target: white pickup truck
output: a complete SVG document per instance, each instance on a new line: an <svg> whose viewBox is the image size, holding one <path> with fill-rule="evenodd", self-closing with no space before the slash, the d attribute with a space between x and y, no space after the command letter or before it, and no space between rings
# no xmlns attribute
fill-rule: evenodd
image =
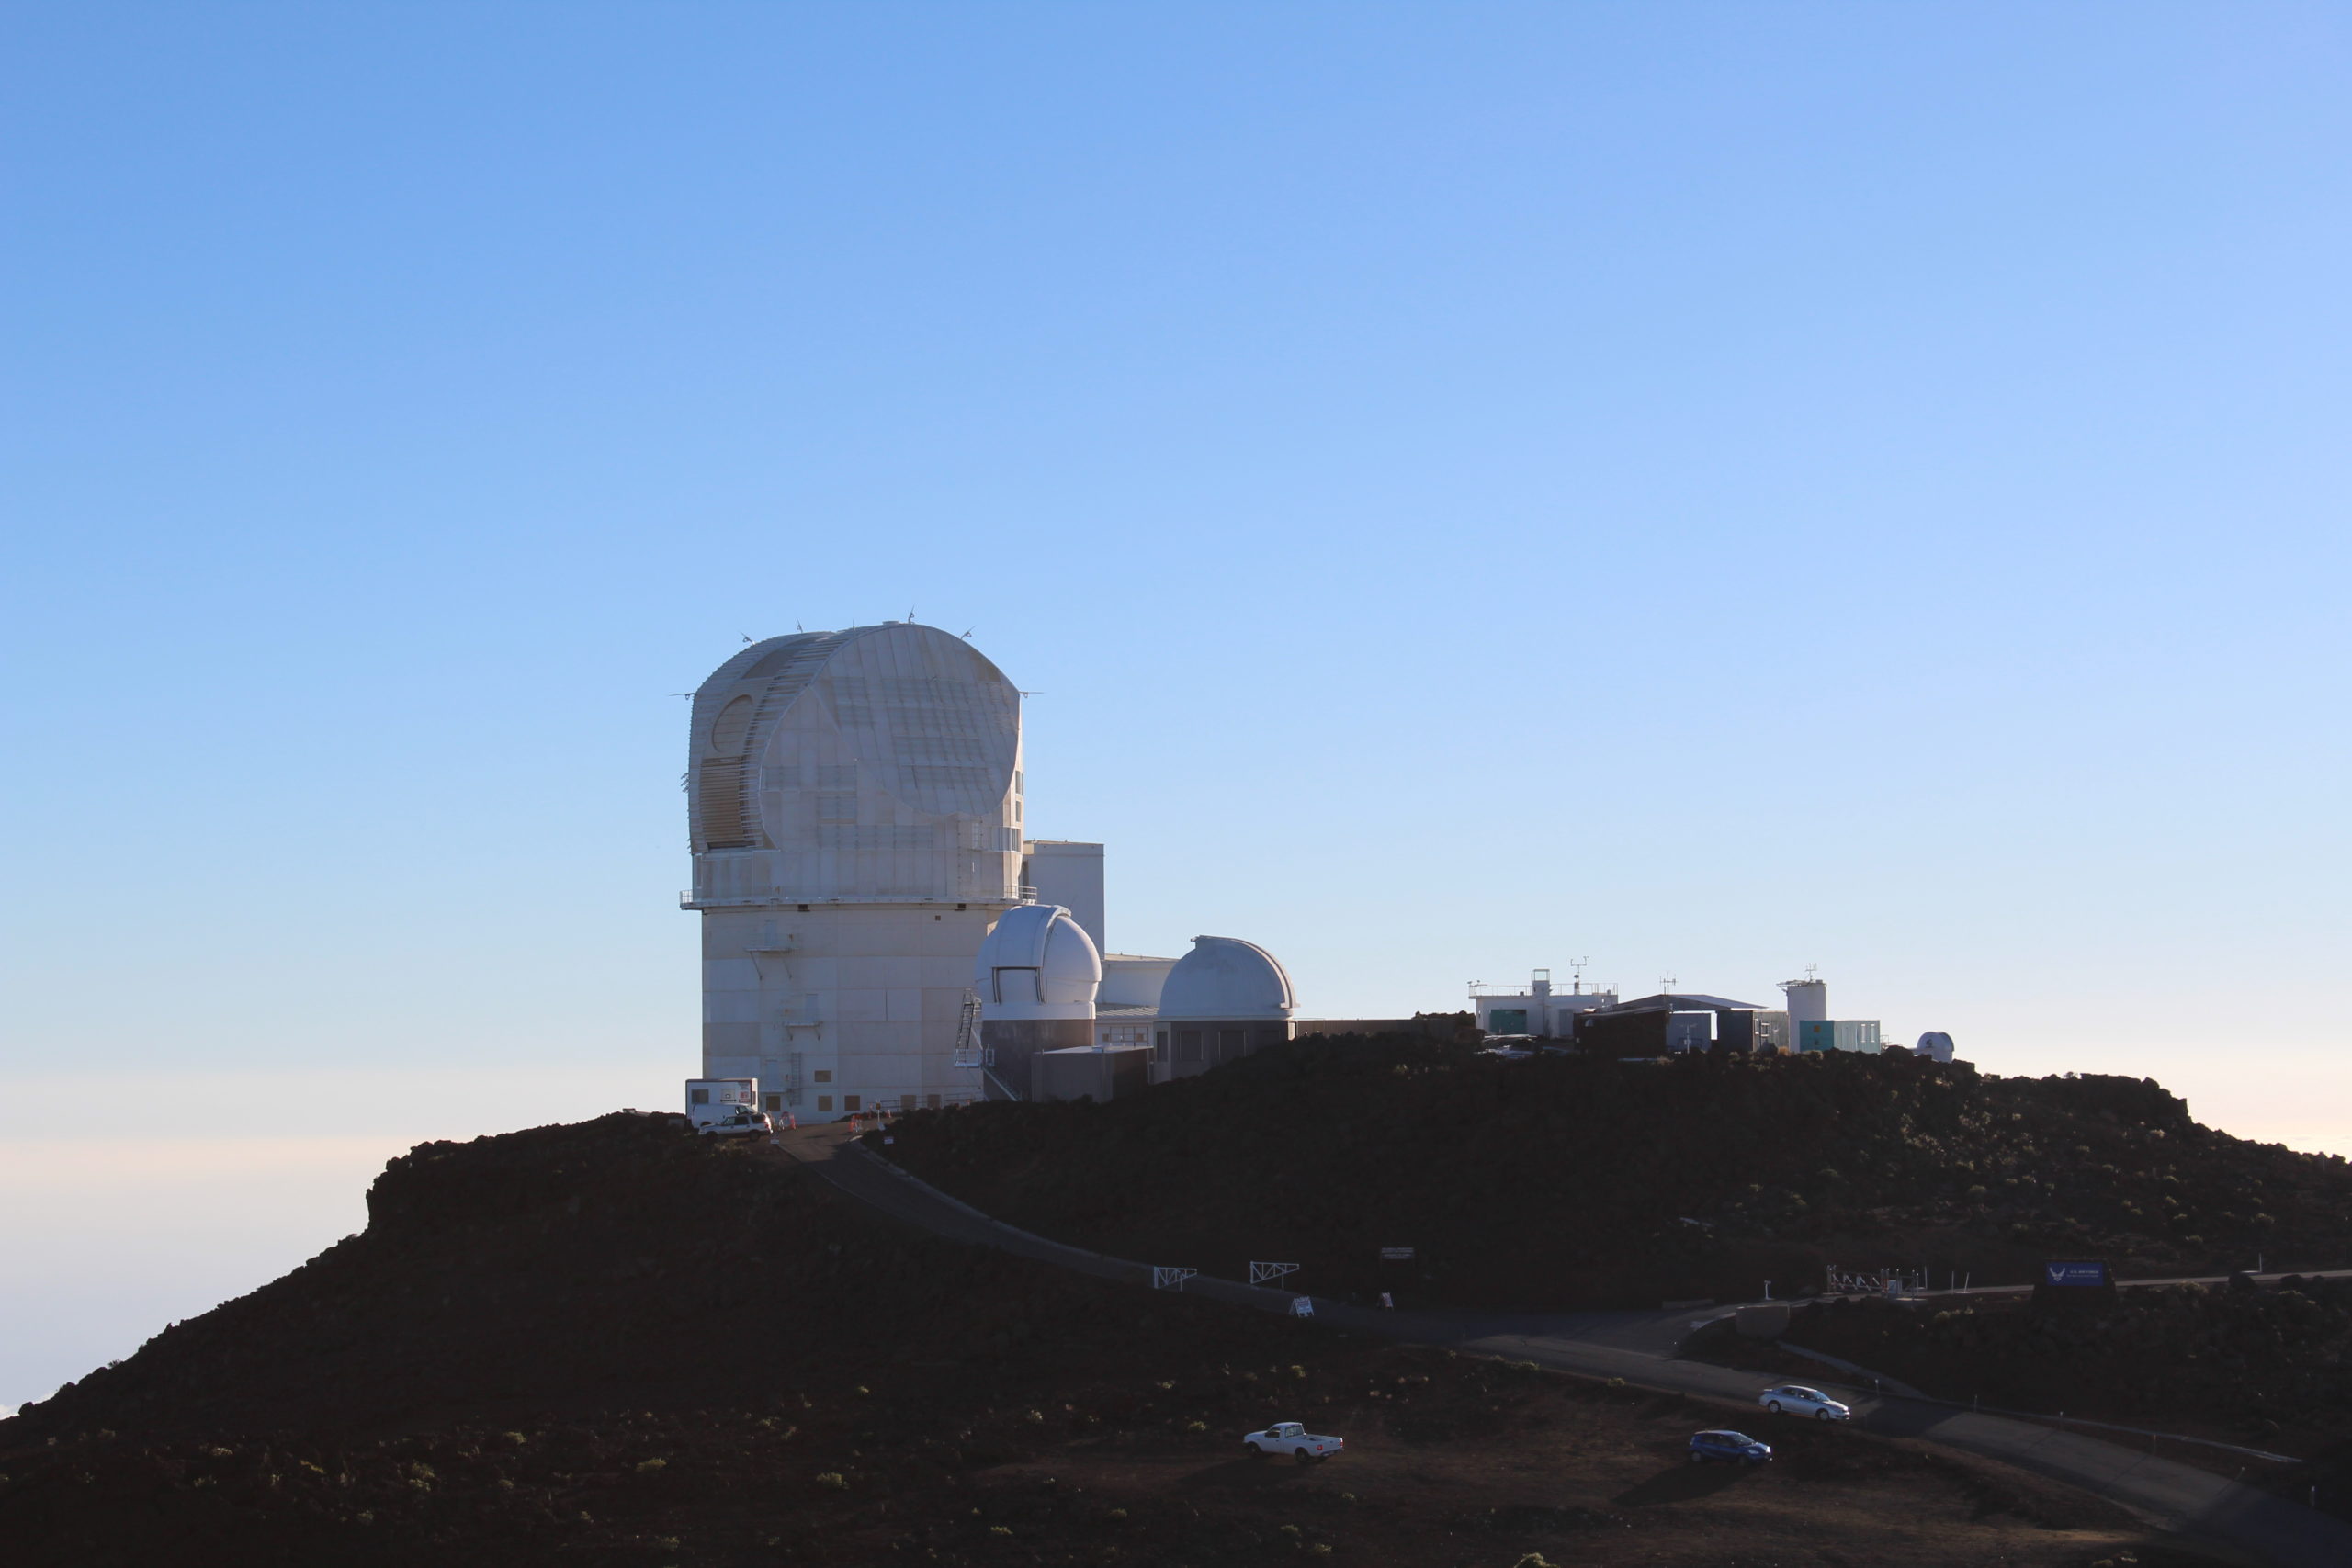
<svg viewBox="0 0 2352 1568"><path fill-rule="evenodd" d="M1289 1452L1299 1464L1319 1461L1344 1450L1344 1439L1337 1437L1309 1434L1300 1422L1276 1423L1266 1429L1246 1435L1245 1444L1254 1458Z"/></svg>

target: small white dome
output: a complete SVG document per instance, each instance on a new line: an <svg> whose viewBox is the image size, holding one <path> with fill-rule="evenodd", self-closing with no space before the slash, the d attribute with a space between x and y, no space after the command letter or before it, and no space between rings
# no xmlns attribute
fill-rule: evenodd
<svg viewBox="0 0 2352 1568"><path fill-rule="evenodd" d="M1295 997L1289 977L1280 963L1263 949L1243 940L1214 936L1196 936L1193 951L1177 961L1161 988L1159 1008L1159 1018L1214 1020L1289 1019L1295 1009Z"/></svg>
<svg viewBox="0 0 2352 1568"><path fill-rule="evenodd" d="M1064 907L1045 905L1022 905L1005 911L984 940L976 961L974 987L981 999L983 1018L1002 1020L1092 1019L1102 975L1102 960L1092 941Z"/></svg>

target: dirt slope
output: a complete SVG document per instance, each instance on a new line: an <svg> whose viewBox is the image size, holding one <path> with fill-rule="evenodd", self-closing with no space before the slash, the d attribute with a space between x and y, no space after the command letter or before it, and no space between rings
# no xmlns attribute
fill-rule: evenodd
<svg viewBox="0 0 2352 1568"><path fill-rule="evenodd" d="M1068 1563L1166 1565L1258 1561L1510 1566L1531 1553L1590 1564L2019 1563L2188 1561L2097 1501L2001 1471L1844 1431L1766 1431L1786 1458L1764 1472L1690 1472L1681 1440L1726 1413L1490 1362L1356 1342L1317 1326L1139 1292L900 1232L796 1170L634 1118L416 1150L379 1180L368 1231L273 1284L182 1325L0 1427L0 1561L39 1565L315 1564ZM1316 1468L1238 1461L1238 1434L1285 1416L1350 1437L1344 1458Z"/></svg>

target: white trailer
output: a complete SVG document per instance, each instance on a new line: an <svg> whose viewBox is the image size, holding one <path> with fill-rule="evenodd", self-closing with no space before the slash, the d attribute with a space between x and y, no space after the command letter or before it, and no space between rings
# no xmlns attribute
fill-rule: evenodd
<svg viewBox="0 0 2352 1568"><path fill-rule="evenodd" d="M758 1087L756 1078L696 1078L685 1080L685 1110L689 1126L698 1130L707 1125L736 1122L740 1112L758 1111Z"/></svg>

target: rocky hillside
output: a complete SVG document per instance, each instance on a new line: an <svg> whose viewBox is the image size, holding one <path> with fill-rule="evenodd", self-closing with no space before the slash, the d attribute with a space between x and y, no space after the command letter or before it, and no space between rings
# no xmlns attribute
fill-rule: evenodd
<svg viewBox="0 0 2352 1568"><path fill-rule="evenodd" d="M719 1147L646 1118L619 1117L457 1145L429 1145L390 1166L372 1192L369 1227L285 1278L184 1325L0 1426L0 1562L81 1568L565 1563L616 1568L899 1562L967 1568L1056 1563L1173 1568L1234 1561L1503 1568L1532 1559L1613 1568L1899 1559L1915 1568L2205 1562L2092 1499L1989 1465L1840 1429L1772 1431L1785 1461L1757 1475L1690 1471L1681 1444L1723 1412L1491 1361L1365 1343L1309 1325L1092 1280L899 1230L766 1147ZM1346 1435L1348 1454L1326 1467L1241 1460L1238 1435L1282 1417Z"/></svg>
<svg viewBox="0 0 2352 1568"><path fill-rule="evenodd" d="M1824 1262L1971 1272L1978 1283L2026 1280L2044 1256L2104 1258L2135 1275L2229 1271L2265 1255L2272 1269L2352 1263L2352 1171L2344 1161L2243 1142L2195 1123L2182 1101L2153 1082L2112 1077L2001 1078L1905 1055L1692 1055L1653 1066L1565 1057L1513 1062L1423 1042L1306 1041L1114 1104L989 1104L901 1122L889 1153L927 1179L1027 1229L1132 1258L1240 1274L1251 1258L1300 1261L1299 1288L1336 1294L1387 1291L1412 1302L1541 1307L1757 1296L1769 1278L1781 1294L1822 1280ZM1382 1265L1382 1247L1414 1247L1412 1266Z"/></svg>

